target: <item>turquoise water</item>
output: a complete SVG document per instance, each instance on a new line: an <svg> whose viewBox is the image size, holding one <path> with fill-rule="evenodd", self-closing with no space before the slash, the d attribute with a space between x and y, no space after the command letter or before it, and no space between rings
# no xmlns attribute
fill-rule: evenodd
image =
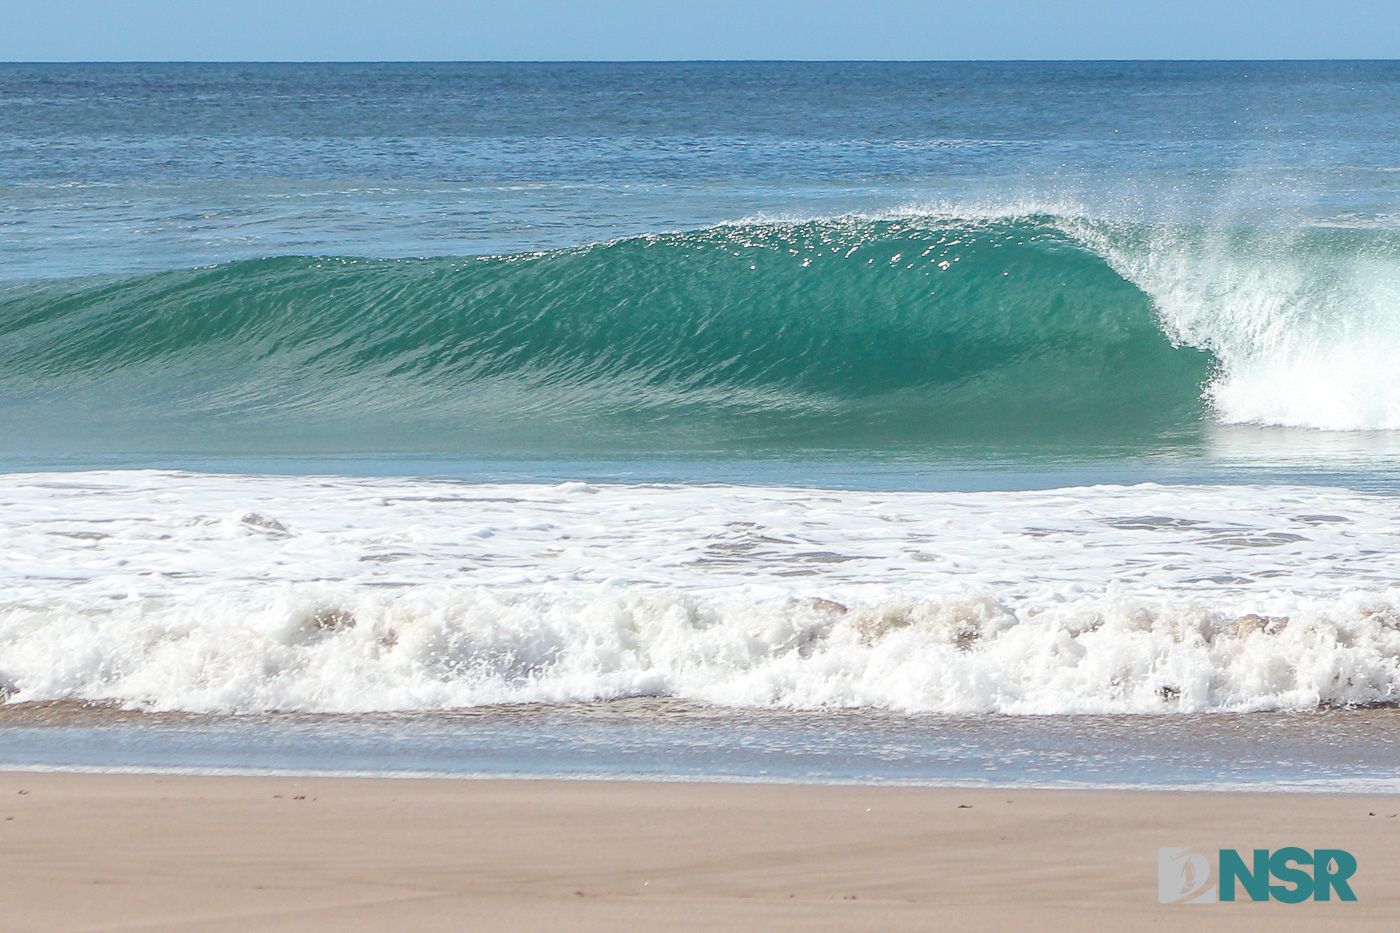
<svg viewBox="0 0 1400 933"><path fill-rule="evenodd" d="M194 270L8 288L0 299L9 443L63 446L77 441L138 450L179 445L280 452L389 450L466 454L688 451L722 457L805 448L862 454L929 453L950 442L1072 439L1097 443L1198 434L1209 353L1173 344L1160 328L1149 298L1047 222L841 222L738 226L623 240L591 247L465 260L338 260L295 257L240 261ZM36 403L50 412L35 424Z"/></svg>

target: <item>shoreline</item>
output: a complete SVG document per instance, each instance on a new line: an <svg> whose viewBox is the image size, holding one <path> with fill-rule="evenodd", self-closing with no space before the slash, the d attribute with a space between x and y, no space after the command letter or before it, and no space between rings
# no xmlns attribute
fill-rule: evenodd
<svg viewBox="0 0 1400 933"><path fill-rule="evenodd" d="M850 786L1344 794L1400 794L1400 709L1241 714L1006 716L952 716L871 711L758 711L709 707L670 698L435 712L361 715L282 713L237 716L120 712L68 702L0 706L0 771L332 778L483 779Z"/></svg>
<svg viewBox="0 0 1400 933"><path fill-rule="evenodd" d="M1061 792L1099 792L1129 793L1291 795L1310 797L1322 795L1384 797L1395 795L1400 801L1400 777L1377 786L1366 786L1209 782L1180 783L1064 781L1008 783L922 780L832 779L734 774L697 775L629 772L609 773L538 772L294 769L184 766L112 765L64 765L0 763L0 776L49 775L255 779L480 782L506 782L747 786L774 787L846 788Z"/></svg>
<svg viewBox="0 0 1400 933"><path fill-rule="evenodd" d="M1159 923L1211 930L1393 929L1400 916L1400 892L1391 881L1400 867L1400 796L1389 794L920 787L635 781L104 774L0 771L0 891L11 923L24 930L424 930L605 929L900 930L1133 929ZM1341 847L1357 856L1356 903L1161 905L1157 899L1156 849L1171 845L1230 848Z"/></svg>

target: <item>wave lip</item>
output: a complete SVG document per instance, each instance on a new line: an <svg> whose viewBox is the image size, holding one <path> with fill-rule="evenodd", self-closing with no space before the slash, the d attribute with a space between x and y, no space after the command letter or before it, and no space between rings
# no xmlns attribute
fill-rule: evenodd
<svg viewBox="0 0 1400 933"><path fill-rule="evenodd" d="M1258 229L1191 226L1134 227L1081 222L1067 224L1078 238L1152 298L1166 332L1177 342L1209 351L1215 363L1204 393L1214 416L1221 422L1307 428L1335 431L1400 430L1400 372L1393 363L1400 351L1400 235L1393 230L1329 228Z"/></svg>

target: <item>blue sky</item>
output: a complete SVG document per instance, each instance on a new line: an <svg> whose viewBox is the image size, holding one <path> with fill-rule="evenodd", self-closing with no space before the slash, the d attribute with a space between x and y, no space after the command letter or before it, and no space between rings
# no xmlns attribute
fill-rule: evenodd
<svg viewBox="0 0 1400 933"><path fill-rule="evenodd" d="M503 0L157 0L0 0L0 61L177 60L575 60L782 59L1383 58L1400 57L1400 6L1393 0L1013 0L870 0L862 3L827 0Z"/></svg>

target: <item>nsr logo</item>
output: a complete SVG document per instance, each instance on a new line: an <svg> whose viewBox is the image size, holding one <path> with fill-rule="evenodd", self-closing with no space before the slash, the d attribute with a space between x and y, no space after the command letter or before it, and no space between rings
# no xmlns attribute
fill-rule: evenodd
<svg viewBox="0 0 1400 933"><path fill-rule="evenodd" d="M1340 849L1318 849L1311 852L1293 846L1276 850L1254 849L1250 865L1233 849L1219 849L1215 874L1207 855L1194 852L1188 847L1164 847L1159 849L1159 899L1161 903L1199 904L1235 901L1238 886L1254 901L1276 900L1287 903L1298 903L1306 900L1331 901L1334 891L1338 901L1353 901L1357 899L1348 882L1357 869L1357 861L1350 853ZM1212 883L1214 873L1218 881Z"/></svg>

